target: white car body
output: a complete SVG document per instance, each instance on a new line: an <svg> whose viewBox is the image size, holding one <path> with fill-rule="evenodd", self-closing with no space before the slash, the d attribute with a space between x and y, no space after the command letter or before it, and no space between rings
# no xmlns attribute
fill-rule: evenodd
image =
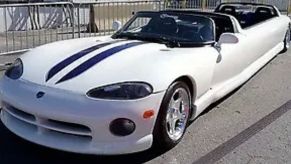
<svg viewBox="0 0 291 164"><path fill-rule="evenodd" d="M187 78L192 84L191 88L193 93L193 106L195 111L191 118L195 118L208 106L232 91L245 82L284 48L283 40L291 20L286 16L281 15L243 30L235 18L231 17L238 31L234 33L239 43L233 44L222 43L220 53L215 46L209 46L190 48L169 48L163 44L153 43L146 43L123 50L97 64L78 76L62 83L56 84L63 76L84 62L97 54L123 44L137 42L133 40L125 40L108 45L90 53L67 66L46 82L45 77L52 67L61 61L80 51L98 44L109 42L113 40L109 37L87 38L61 41L38 47L28 52L20 57L24 64L24 72L19 80L13 80L4 76L0 82L0 96L3 107L1 114L1 120L10 131L32 142L49 147L67 151L90 154L122 154L136 152L150 148L153 142L153 129L159 109L167 88L178 78ZM153 94L144 98L136 100L106 100L89 98L86 94L90 89L106 85L130 81L147 82L153 86ZM120 137L111 134L108 128L111 121L117 118L128 118L134 121L136 125L136 129L130 136ZM143 119L143 112L149 109L154 110L155 114L151 119ZM87 129L68 127L60 122L72 123L88 127ZM36 94L41 91L46 94L40 99L36 99ZM50 119L58 121L53 123ZM227 39L227 33L223 39Z"/></svg>

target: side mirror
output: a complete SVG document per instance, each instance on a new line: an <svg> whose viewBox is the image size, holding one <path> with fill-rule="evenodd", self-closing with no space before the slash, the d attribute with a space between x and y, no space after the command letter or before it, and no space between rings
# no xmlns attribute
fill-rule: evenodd
<svg viewBox="0 0 291 164"><path fill-rule="evenodd" d="M219 63L222 59L222 55L220 54L221 50L221 45L226 44L237 44L239 41L239 39L235 34L231 33L224 33L220 36L219 40L214 46L217 50L219 53L219 55L216 62Z"/></svg>
<svg viewBox="0 0 291 164"><path fill-rule="evenodd" d="M122 27L122 23L119 21L113 21L112 26L112 28L116 31L120 30Z"/></svg>
<svg viewBox="0 0 291 164"><path fill-rule="evenodd" d="M239 42L239 39L235 34L231 33L225 33L221 34L221 35L218 42L219 45L224 44L235 44Z"/></svg>

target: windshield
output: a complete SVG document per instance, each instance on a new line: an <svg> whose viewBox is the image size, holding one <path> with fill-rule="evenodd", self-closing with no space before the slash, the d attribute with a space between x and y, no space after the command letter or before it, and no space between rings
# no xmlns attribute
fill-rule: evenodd
<svg viewBox="0 0 291 164"><path fill-rule="evenodd" d="M122 38L142 40L148 40L180 46L184 44L188 44L203 45L213 43L215 39L214 28L213 21L209 18L201 16L180 13L170 12L140 12L135 15L124 27L113 36L115 38Z"/></svg>

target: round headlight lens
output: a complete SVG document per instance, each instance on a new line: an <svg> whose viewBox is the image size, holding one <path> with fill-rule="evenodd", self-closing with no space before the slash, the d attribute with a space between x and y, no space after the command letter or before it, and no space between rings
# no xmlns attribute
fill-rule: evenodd
<svg viewBox="0 0 291 164"><path fill-rule="evenodd" d="M145 83L137 82L131 83L133 82L129 82L127 83L123 83L106 86L97 88L90 90L87 94L89 97L103 99L123 100L126 100L137 99L145 97L151 94L153 90L151 86L150 85Z"/></svg>
<svg viewBox="0 0 291 164"><path fill-rule="evenodd" d="M23 72L23 64L21 60L22 59L16 59L14 63L6 70L5 75L10 78L15 80L20 78L22 76Z"/></svg>

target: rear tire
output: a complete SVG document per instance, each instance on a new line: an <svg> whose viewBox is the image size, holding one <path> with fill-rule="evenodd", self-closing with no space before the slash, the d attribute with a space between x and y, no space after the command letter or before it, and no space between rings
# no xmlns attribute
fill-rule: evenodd
<svg viewBox="0 0 291 164"><path fill-rule="evenodd" d="M287 52L288 48L289 50L290 44L290 27L289 27L286 33L284 40L284 47L282 51L279 53L283 53Z"/></svg>
<svg viewBox="0 0 291 164"><path fill-rule="evenodd" d="M158 116L156 122L153 135L154 135L154 146L165 149L169 149L177 145L182 139L186 130L188 125L189 115L191 112L191 96L190 91L188 86L183 82L178 81L173 83L168 89L166 93L162 102Z"/></svg>

